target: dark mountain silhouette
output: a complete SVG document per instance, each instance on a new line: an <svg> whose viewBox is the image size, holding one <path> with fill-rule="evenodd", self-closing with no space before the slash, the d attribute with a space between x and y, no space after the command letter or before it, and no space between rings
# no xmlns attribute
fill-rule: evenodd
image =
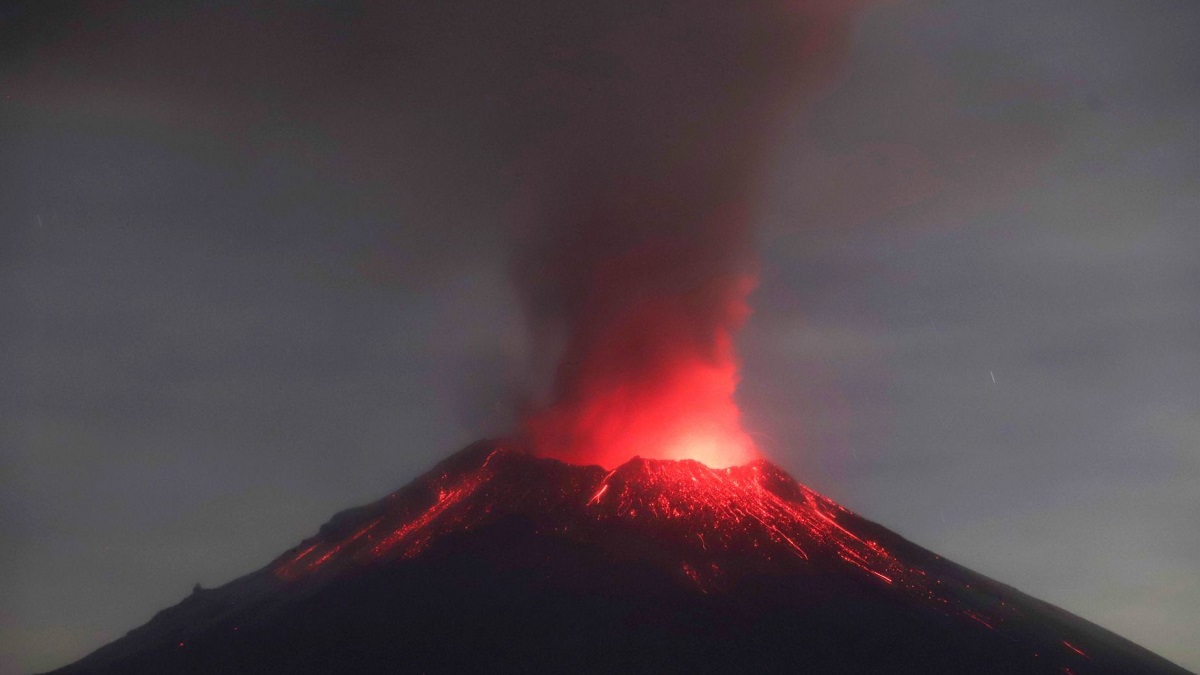
<svg viewBox="0 0 1200 675"><path fill-rule="evenodd" d="M1186 673L1183 669L1095 625L940 557L812 492L766 461L718 471L692 461L632 460L612 471L529 456L494 442L481 442L461 451L406 487L375 503L338 514L315 535L264 568L214 590L200 590L132 632L57 673L178 673L711 672L909 673Z"/></svg>

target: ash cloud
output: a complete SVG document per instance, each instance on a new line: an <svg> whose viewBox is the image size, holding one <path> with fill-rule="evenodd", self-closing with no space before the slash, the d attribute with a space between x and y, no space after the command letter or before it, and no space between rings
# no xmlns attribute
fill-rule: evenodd
<svg viewBox="0 0 1200 675"><path fill-rule="evenodd" d="M513 264L513 275L532 329L535 377L542 377L542 391L534 396L532 422L526 425L541 451L577 459L602 440L598 427L627 427L638 423L612 419L633 414L623 408L653 406L665 396L688 396L694 407L710 403L723 411L702 413L707 418L726 418L736 434L742 434L731 397L738 378L731 338L748 314L745 301L755 272L752 224L762 170L783 111L795 116L796 102L819 86L835 68L856 2L655 3L558 53L552 69L538 74L530 86L560 113L513 168L521 186L513 206L520 247Z"/></svg>

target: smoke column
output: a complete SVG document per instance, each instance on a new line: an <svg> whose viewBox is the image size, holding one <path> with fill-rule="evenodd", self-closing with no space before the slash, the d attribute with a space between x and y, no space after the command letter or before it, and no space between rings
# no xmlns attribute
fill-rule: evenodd
<svg viewBox="0 0 1200 675"><path fill-rule="evenodd" d="M539 358L556 359L549 394L526 415L522 428L535 452L573 462L615 466L632 457L699 460L715 468L745 463L758 455L742 424L734 397L739 375L733 337L747 318L755 268L751 222L758 176L780 116L830 73L854 7L850 2L691 2L647 3L571 53L533 88L552 91L565 121L548 129L523 164L521 213L526 229L513 274L529 315Z"/></svg>

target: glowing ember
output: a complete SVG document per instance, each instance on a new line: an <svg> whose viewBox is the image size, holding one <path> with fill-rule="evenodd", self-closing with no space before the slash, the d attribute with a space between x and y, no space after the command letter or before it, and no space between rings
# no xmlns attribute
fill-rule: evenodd
<svg viewBox="0 0 1200 675"><path fill-rule="evenodd" d="M1061 643L1073 652L1083 657L1091 659L1086 653L1070 643L1064 640Z"/></svg>

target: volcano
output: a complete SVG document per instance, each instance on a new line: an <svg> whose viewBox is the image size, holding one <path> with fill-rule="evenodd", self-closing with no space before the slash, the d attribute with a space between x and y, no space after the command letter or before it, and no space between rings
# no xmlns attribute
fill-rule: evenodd
<svg viewBox="0 0 1200 675"><path fill-rule="evenodd" d="M765 460L718 470L692 460L633 459L612 470L533 456L503 442L487 441L463 449L406 487L374 503L337 514L314 535L264 568L216 589L202 589L116 641L55 673L293 673L592 672L1041 673L1186 673L1183 669L1083 619L946 560L810 490Z"/></svg>

